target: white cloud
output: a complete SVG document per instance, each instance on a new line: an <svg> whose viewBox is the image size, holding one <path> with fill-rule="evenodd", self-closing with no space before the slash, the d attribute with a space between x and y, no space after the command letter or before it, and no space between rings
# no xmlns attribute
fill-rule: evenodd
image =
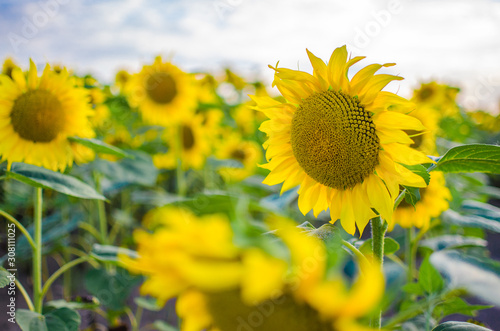
<svg viewBox="0 0 500 331"><path fill-rule="evenodd" d="M445 0L441 1L381 0L375 1L365 0L343 1L315 0L304 1L294 0L237 0L145 1L141 0L101 1L65 0L54 17L39 29L38 33L14 53L7 36L10 31L22 36L23 18L32 19L33 15L41 10L40 4L58 0L43 0L39 2L25 2L7 7L0 22L1 39L0 56L14 55L20 63L26 64L29 56L40 62L60 62L84 72L90 71L103 80L110 81L117 70L124 67L135 70L158 54L174 55L174 61L188 70L215 70L224 65L231 65L246 75L262 75L269 83L273 74L266 64L275 64L279 59L281 65L304 70L310 69L305 51L306 47L326 61L334 48L347 43L359 55L368 56L364 63L393 62L399 64L388 72L402 75L406 80L390 87L405 95L419 82L433 78L458 84L464 88L464 96L469 105L497 110L500 91L500 2L493 0Z"/></svg>

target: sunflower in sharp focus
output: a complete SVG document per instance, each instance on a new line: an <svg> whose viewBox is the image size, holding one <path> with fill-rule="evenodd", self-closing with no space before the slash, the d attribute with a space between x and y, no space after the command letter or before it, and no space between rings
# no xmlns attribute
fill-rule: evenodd
<svg viewBox="0 0 500 331"><path fill-rule="evenodd" d="M183 170L192 169L201 169L205 163L206 157L211 153L211 146L207 138L207 134L203 126L203 116L195 114L192 118L183 120L176 126L167 127L163 139L167 142L169 149L167 153L154 155L153 160L155 167L167 169L173 169L177 167L177 160L180 159L180 164Z"/></svg>
<svg viewBox="0 0 500 331"><path fill-rule="evenodd" d="M381 67L389 67L395 64L372 64L360 70L352 79L348 79L348 68L365 57L348 58L346 46L335 49L327 65L307 50L308 55L314 69L313 74L289 69L276 67L274 83L287 101L282 102L266 97L253 97L258 109L271 118L259 128L269 136L264 145L268 162L263 167L271 171L263 182L270 185L283 183L282 192L299 185L299 209L305 214L312 209L316 215L329 207L332 223L339 219L343 227L349 234L354 234L357 226L361 234L370 219L376 216L372 208L390 224L392 220L393 204L399 193L399 184L415 187L426 187L424 180L403 166L433 162L423 154L409 147L414 142L403 130L420 131L426 129L417 118L406 115L414 106L409 101L392 93L381 91L389 82L403 78L386 74L374 75Z"/></svg>
<svg viewBox="0 0 500 331"><path fill-rule="evenodd" d="M432 172L429 185L425 188L420 188L420 200L413 206L407 203L403 200L394 212L394 223L389 228L391 231L395 223L404 228L408 228L414 226L426 230L429 226L432 218L437 217L449 207L449 202L452 198L449 190L445 185L445 180L444 175L440 172Z"/></svg>
<svg viewBox="0 0 500 331"><path fill-rule="evenodd" d="M219 172L225 181L240 181L252 175L256 172L257 164L262 162L262 149L260 145L253 141L248 141L242 140L240 136L236 133L227 136L220 142L219 147L216 153L216 157L220 159L228 159L235 160L241 163L241 167L223 167L219 169Z"/></svg>
<svg viewBox="0 0 500 331"><path fill-rule="evenodd" d="M157 57L152 65L146 65L139 73L132 76L126 86L126 93L132 108L137 106L145 122L149 124L167 126L171 125L191 116L196 106L196 91L193 85L193 78L171 63L162 61L161 57Z"/></svg>
<svg viewBox="0 0 500 331"><path fill-rule="evenodd" d="M30 67L26 78L19 68L15 68L12 72L12 79L5 75L0 75L0 142L0 153L2 161L7 160L9 167L14 162L23 162L47 168L56 171L62 171L67 167L72 165L74 157L68 137L78 136L84 138L90 138L94 135L88 119L92 114L92 110L89 106L87 100L87 92L83 89L74 87L74 82L65 70L58 74L54 73L47 64L41 77L38 77L35 64L30 60Z"/></svg>
<svg viewBox="0 0 500 331"><path fill-rule="evenodd" d="M156 297L161 305L173 297L178 297L176 305L177 313L182 320L181 331L217 330L222 331L246 330L265 331L287 330L292 331L368 331L373 329L358 324L357 319L364 316L376 307L383 294L384 280L379 268L367 262L360 262L360 274L349 289L339 268L326 266L328 251L321 240L302 231L288 221L276 218L269 222L276 231L277 238L264 237L273 243L268 242L266 251L256 245L237 246L234 242L236 233L223 215L206 215L198 218L189 211L171 207L162 207L147 214L144 221L155 231L151 233L140 230L133 233L138 246L138 259L120 256L123 265L133 272L143 274L146 278L140 292Z"/></svg>

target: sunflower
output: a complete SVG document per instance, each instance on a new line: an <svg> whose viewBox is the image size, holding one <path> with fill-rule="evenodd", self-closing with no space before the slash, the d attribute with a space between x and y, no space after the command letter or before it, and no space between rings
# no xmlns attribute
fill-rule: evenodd
<svg viewBox="0 0 500 331"><path fill-rule="evenodd" d="M437 112L433 109L427 106L417 105L417 108L407 115L409 115L418 119L425 126L426 130L421 132L417 131L408 130L404 131L411 137L414 143L409 146L418 150L428 155L433 155L437 156L436 143L436 135L439 129L439 116Z"/></svg>
<svg viewBox="0 0 500 331"><path fill-rule="evenodd" d="M241 139L240 135L236 133L231 134L226 136L223 141L219 144L219 147L216 153L216 157L220 159L228 159L235 160L241 163L242 167L223 167L219 169L219 172L226 181L240 181L254 174L258 165L262 160L262 149L260 145L253 141L246 141Z"/></svg>
<svg viewBox="0 0 500 331"><path fill-rule="evenodd" d="M434 81L426 83L422 83L419 88L415 90L412 99L415 103L428 106L435 109L441 117L451 116L455 116L459 114L459 108L456 102L456 98L460 90L461 89L444 84L441 84Z"/></svg>
<svg viewBox="0 0 500 331"><path fill-rule="evenodd" d="M124 91L126 86L130 80L131 75L125 70L120 70L116 73L115 78L115 86L117 86L121 94Z"/></svg>
<svg viewBox="0 0 500 331"><path fill-rule="evenodd" d="M274 83L287 101L281 102L268 97L253 97L258 109L271 118L259 127L269 138L264 144L268 163L262 166L272 171L263 182L270 185L283 183L282 192L300 184L298 205L303 215L312 209L315 215L328 208L333 223L339 218L343 227L349 234L354 234L357 226L361 234L370 219L379 214L390 224L392 220L393 204L399 193L399 184L415 187L426 187L424 180L403 166L433 162L423 154L409 147L413 142L403 130L419 131L426 129L419 120L406 114L413 108L409 101L392 93L381 91L389 82L403 78L386 74L375 74L381 67L389 67L395 64L372 64L360 70L352 79L348 80L348 69L364 57L358 57L348 60L346 46L335 49L327 65L307 50L308 55L314 69L313 74L289 69L276 67Z"/></svg>
<svg viewBox="0 0 500 331"><path fill-rule="evenodd" d="M153 162L157 168L173 169L177 167L177 160L180 159L181 166L183 170L192 169L201 169L205 163L206 157L211 153L211 146L206 136L207 134L202 124L204 119L202 115L195 115L188 119L184 119L176 126L167 127L163 136L164 141L168 143L169 149L167 153L154 155Z"/></svg>
<svg viewBox="0 0 500 331"><path fill-rule="evenodd" d="M132 107L138 107L145 122L155 125L167 126L178 122L182 119L190 117L196 106L196 93L193 83L192 77L169 62L164 62L158 55L152 65L146 65L139 73L132 76L126 86L128 98Z"/></svg>
<svg viewBox="0 0 500 331"><path fill-rule="evenodd" d="M173 297L178 297L176 305L177 313L182 319L181 331L219 330L228 331L251 329L257 331L279 330L344 331L372 330L359 324L356 319L369 313L378 303L383 294L383 277L379 269L367 262L360 263L361 271L351 287L346 286L340 267L327 268L328 252L324 243L319 239L302 232L288 221L277 218L270 221L280 241L261 236L262 240L268 240L265 251L257 245L236 246L234 242L235 233L226 217L219 215L194 216L191 212L173 207L162 207L147 214L144 222L154 229L154 233L138 230L133 234L138 246L138 259L120 256L123 266L133 272L144 274L146 278L140 292L156 297L161 305Z"/></svg>
<svg viewBox="0 0 500 331"><path fill-rule="evenodd" d="M14 68L18 68L18 66L14 61L13 59L9 57L10 58L6 58L2 66L2 74L6 75L12 78L12 72Z"/></svg>
<svg viewBox="0 0 500 331"><path fill-rule="evenodd" d="M46 66L42 76L38 77L35 64L30 60L30 67L26 78L19 68L14 68L12 72L12 79L5 75L0 75L0 142L0 153L2 161L7 160L9 167L14 162L23 162L47 168L56 171L63 171L67 167L72 165L74 157L68 137L78 136L84 138L91 138L94 134L90 126L88 117L92 115L92 110L87 102L87 92L83 89L74 87L74 82L65 70L58 74L50 70L50 65Z"/></svg>
<svg viewBox="0 0 500 331"><path fill-rule="evenodd" d="M437 217L443 212L448 209L449 205L448 201L452 198L449 190L445 185L445 180L444 175L440 172L432 172L431 180L428 186L420 189L420 200L413 206L407 203L403 200L394 212L394 222L388 230L392 230L394 224L399 224L401 227L406 228L413 226L424 229L424 230L428 228L433 217Z"/></svg>

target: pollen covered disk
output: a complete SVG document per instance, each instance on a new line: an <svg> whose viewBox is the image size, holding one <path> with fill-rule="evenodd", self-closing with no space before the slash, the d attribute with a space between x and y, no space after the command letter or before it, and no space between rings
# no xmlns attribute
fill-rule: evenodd
<svg viewBox="0 0 500 331"><path fill-rule="evenodd" d="M31 90L18 97L15 101L10 115L13 128L23 139L29 140L35 142L47 143L55 139L59 133L63 130L65 121L63 108L57 97L50 92L45 90Z"/></svg>
<svg viewBox="0 0 500 331"><path fill-rule="evenodd" d="M292 120L291 133L291 144L294 155L299 164L310 177L322 184L329 187L342 190L353 187L362 182L368 176L374 172L374 168L378 163L378 155L380 147L379 139L375 131L375 125L369 112L359 103L358 99L347 95L339 91L328 90L320 93L316 93L303 100L297 109Z"/></svg>

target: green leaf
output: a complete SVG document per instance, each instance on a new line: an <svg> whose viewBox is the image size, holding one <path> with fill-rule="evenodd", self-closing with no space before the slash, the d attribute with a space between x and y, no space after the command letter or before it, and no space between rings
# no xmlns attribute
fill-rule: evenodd
<svg viewBox="0 0 500 331"><path fill-rule="evenodd" d="M443 235L437 237L426 239L421 241L419 245L423 247L427 247L434 251L437 251L445 249L467 247L474 246L487 247L487 241L483 239L475 237L466 237L459 235Z"/></svg>
<svg viewBox="0 0 500 331"><path fill-rule="evenodd" d="M447 300L438 305L434 310L434 314L440 319L449 315L454 314L459 314L471 316L476 316L478 310L491 308L494 306L482 305L470 305L462 299L458 297L456 297Z"/></svg>
<svg viewBox="0 0 500 331"><path fill-rule="evenodd" d="M400 246L398 242L392 238L389 237L385 237L387 238L384 238L384 253L385 255L389 255L394 253L398 251L400 248Z"/></svg>
<svg viewBox="0 0 500 331"><path fill-rule="evenodd" d="M466 211L473 213L473 214L500 222L500 208L494 206L490 204L477 201L473 200L467 200L462 203L462 208Z"/></svg>
<svg viewBox="0 0 500 331"><path fill-rule="evenodd" d="M8 177L13 178L27 184L35 187L48 188L67 195L79 198L88 199L106 200L106 198L97 192L95 189L88 185L73 177L49 170L44 168L22 163L13 163L11 169L7 174Z"/></svg>
<svg viewBox="0 0 500 331"><path fill-rule="evenodd" d="M111 262L118 263L118 254L123 254L128 256L132 258L137 258L138 256L137 252L124 248L110 245L106 245L94 244L90 255L97 260L105 262Z"/></svg>
<svg viewBox="0 0 500 331"><path fill-rule="evenodd" d="M127 270L120 268L116 268L113 270L107 270L103 268L89 270L85 276L85 287L89 293L97 297L101 304L108 309L116 311L120 311L124 309L126 305L126 300L136 284L140 282L142 278L139 276L131 275Z"/></svg>
<svg viewBox="0 0 500 331"><path fill-rule="evenodd" d="M6 286L10 284L10 280L9 278L10 274L7 270L2 267L0 267L0 288L4 288Z"/></svg>
<svg viewBox="0 0 500 331"><path fill-rule="evenodd" d="M160 331L178 331L180 330L170 325L163 321L159 320L158 320L153 323L154 328L155 328Z"/></svg>
<svg viewBox="0 0 500 331"><path fill-rule="evenodd" d="M60 330L74 331L78 331L81 321L80 315L75 311L68 308L65 307L53 310L46 314L45 313L46 320L46 324L49 331L55 330L59 331Z"/></svg>
<svg viewBox="0 0 500 331"><path fill-rule="evenodd" d="M472 294L491 304L500 305L500 263L488 258L482 258L471 256L455 250L444 250L433 253L430 258L433 265L450 280L450 286L457 288L463 288Z"/></svg>
<svg viewBox="0 0 500 331"><path fill-rule="evenodd" d="M92 139L75 137L69 137L68 139L73 142L75 142L87 147L93 150L97 153L108 154L114 155L120 157L133 157L133 156L118 148L114 146L108 144L96 139Z"/></svg>
<svg viewBox="0 0 500 331"><path fill-rule="evenodd" d="M159 306L157 301L155 298L147 297L136 297L135 299L134 297L134 302L139 306L145 309L152 311L160 311L162 308L162 306Z"/></svg>
<svg viewBox="0 0 500 331"><path fill-rule="evenodd" d="M406 203L407 203L413 206L419 201L421 197L419 188L409 187L404 186L406 190L405 193L405 198L404 196Z"/></svg>
<svg viewBox="0 0 500 331"><path fill-rule="evenodd" d="M407 293L410 294L414 294L420 296L424 294L424 290L422 288L419 283L408 283L404 285L402 289Z"/></svg>
<svg viewBox="0 0 500 331"><path fill-rule="evenodd" d="M41 314L24 309L18 309L16 312L16 320L18 324L22 331L48 331L45 321L45 317Z"/></svg>
<svg viewBox="0 0 500 331"><path fill-rule="evenodd" d="M130 154L133 158L122 159L122 160L115 162L99 159L95 161L91 164L98 172L103 174L110 182L103 182L103 187L105 184L105 190L109 191L113 190L117 190L130 185L135 184L150 187L155 186L159 172L157 168L154 165L151 156L143 152L135 151L131 151Z"/></svg>
<svg viewBox="0 0 500 331"><path fill-rule="evenodd" d="M403 163L403 166L419 176L423 178L427 185L429 185L430 179L430 175L427 169L422 165L404 165Z"/></svg>
<svg viewBox="0 0 500 331"><path fill-rule="evenodd" d="M438 271L434 267L430 262L429 257L426 257L423 261L420 267L419 272L419 277L418 282L422 289L429 294L438 293L443 289L444 285L444 281L442 277Z"/></svg>
<svg viewBox="0 0 500 331"><path fill-rule="evenodd" d="M500 222L491 219L473 215L462 215L450 209L444 212L441 217L443 221L449 223L464 227L479 228L489 230L495 232L500 233Z"/></svg>
<svg viewBox="0 0 500 331"><path fill-rule="evenodd" d="M58 300L54 300L46 302L44 306L52 309L67 308L75 310L84 309L93 310L98 308L100 304L98 299L94 297L90 297L90 300L86 298L85 300L80 297L71 299L74 301L67 301L62 299Z"/></svg>
<svg viewBox="0 0 500 331"><path fill-rule="evenodd" d="M385 237L387 238L384 238L384 253L385 255L389 255L394 253L398 251L400 247L399 243L393 239L389 237ZM359 248L359 249L364 255L368 255L372 254L372 240L371 238L364 241L364 242Z"/></svg>
<svg viewBox="0 0 500 331"><path fill-rule="evenodd" d="M449 173L472 172L495 173L500 173L500 146L481 144L473 144L454 147L447 151L445 155L441 157L435 166L430 169Z"/></svg>
<svg viewBox="0 0 500 331"><path fill-rule="evenodd" d="M476 325L471 323L463 322L445 322L435 327L432 331L491 331L493 330L487 328Z"/></svg>

